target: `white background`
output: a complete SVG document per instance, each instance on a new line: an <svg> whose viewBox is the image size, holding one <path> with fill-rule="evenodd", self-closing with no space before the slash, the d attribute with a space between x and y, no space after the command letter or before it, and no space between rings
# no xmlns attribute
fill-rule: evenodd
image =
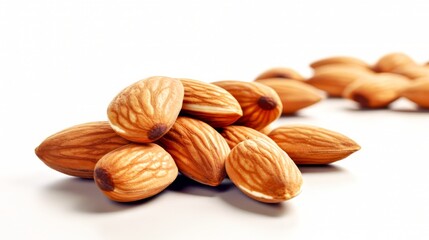
<svg viewBox="0 0 429 240"><path fill-rule="evenodd" d="M80 123L106 119L106 107L117 92L131 83L152 75L195 78L207 82L226 79L249 81L266 68L277 66L293 67L308 77L311 73L307 65L312 61L329 55L352 55L373 63L383 54L394 51L406 52L419 62L429 61L429 0L386 1L308 1L188 1L97 1L79 0L69 1L47 0L29 1L0 1L0 137L1 145L0 190L0 239L11 239L286 239L429 239L429 177L428 173L429 113L415 110L412 103L402 100L393 106L394 110L358 111L352 102L337 99L327 100L303 111L296 117L282 118L278 123L307 123L328 128L345 134L358 142L363 149L348 158L329 167L303 168L304 184L302 194L290 201L277 205L262 204L247 198L228 183L216 189L202 186L183 179L157 197L135 204L116 204L106 199L91 182L68 177L46 167L34 154L34 148L46 137L64 128Z"/></svg>

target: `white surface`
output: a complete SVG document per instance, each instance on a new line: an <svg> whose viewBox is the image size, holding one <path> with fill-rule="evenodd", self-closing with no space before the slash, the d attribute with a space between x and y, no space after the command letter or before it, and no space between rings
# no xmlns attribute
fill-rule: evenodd
<svg viewBox="0 0 429 240"><path fill-rule="evenodd" d="M345 134L361 144L362 150L330 167L302 168L305 183L301 195L281 205L262 204L247 198L228 183L214 189L183 180L157 197L137 204L116 204L107 200L91 182L67 177L48 168L35 156L33 150L45 137L62 129L83 122L106 119L105 112L109 102L117 92L132 82L151 75L162 75L195 78L207 81L226 79L250 80L267 68L275 66L290 66L309 76L308 62L329 55L352 55L373 63L380 55L393 51L404 51L419 61L429 61L429 35L427 29L429 2L424 0L396 1L295 1L132 1L0 1L0 130L1 156L0 187L3 193L0 199L1 239L169 239L417 239L429 239L429 177L428 172L429 112L413 111L413 105L405 100L394 105L396 110L356 111L353 103L341 100L328 100L305 110L298 117L284 118L279 122L308 123L332 129Z"/></svg>

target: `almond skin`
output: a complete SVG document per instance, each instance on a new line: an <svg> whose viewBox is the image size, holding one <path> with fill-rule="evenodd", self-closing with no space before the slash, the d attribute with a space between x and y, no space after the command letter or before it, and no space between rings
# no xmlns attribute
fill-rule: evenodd
<svg viewBox="0 0 429 240"><path fill-rule="evenodd" d="M409 80L403 76L391 73L382 73L369 79L360 81L349 85L345 90L342 97L352 100L356 102L363 108L384 108L400 97L400 92L409 84Z"/></svg>
<svg viewBox="0 0 429 240"><path fill-rule="evenodd" d="M329 96L336 97L340 97L347 86L355 81L359 80L361 78L371 75L370 73L354 68L345 68L339 67L341 68L332 68L317 72L316 72L314 76L308 79L307 83L317 88L327 92Z"/></svg>
<svg viewBox="0 0 429 240"><path fill-rule="evenodd" d="M232 149L226 161L226 170L231 181L246 195L255 200L267 203L276 203L288 200L298 195L301 191L302 179L301 173L295 164L284 151L270 141L263 139L251 139L242 142Z"/></svg>
<svg viewBox="0 0 429 240"><path fill-rule="evenodd" d="M296 164L328 164L342 159L359 150L360 146L355 142L349 138L339 133L319 127L304 125L286 125L274 129L268 136L275 141L280 148L287 152Z"/></svg>
<svg viewBox="0 0 429 240"><path fill-rule="evenodd" d="M322 95L320 94L319 90L310 85L306 84L305 82L295 81L284 81L280 79L274 78L273 79L257 80L261 83L270 87L276 91L280 98L282 103L283 108L282 113L285 114L292 114L304 108L312 105L318 102L323 99Z"/></svg>
<svg viewBox="0 0 429 240"><path fill-rule="evenodd" d="M282 110L282 103L277 93L271 88L260 83L254 82L228 81L220 81L218 82L212 83L225 89L235 97L241 106L244 115L233 124L242 125L253 128L257 130L262 129L280 117Z"/></svg>
<svg viewBox="0 0 429 240"><path fill-rule="evenodd" d="M239 103L237 101L229 92L222 88L212 84L190 79L180 78L181 81L184 87L184 97L182 109L182 113L203 121L214 127L222 127L230 125L242 116L242 110Z"/></svg>
<svg viewBox="0 0 429 240"><path fill-rule="evenodd" d="M126 145L111 152L106 155L97 162L94 172L94 180L101 191L109 198L114 201L123 202L129 202L144 199L152 196L161 192L175 180L178 174L178 170L171 156L166 151L156 144L151 143L142 145L134 144Z"/></svg>
<svg viewBox="0 0 429 240"><path fill-rule="evenodd" d="M302 81L306 80L305 79L303 76L296 71L290 68L280 67L276 67L278 68L272 68L265 71L258 76L255 80L258 80L272 78L291 79Z"/></svg>
<svg viewBox="0 0 429 240"><path fill-rule="evenodd" d="M119 135L131 141L142 143L153 142L162 137L173 125L181 109L184 95L184 91L182 83L177 79L166 77L162 77L157 76L141 80L122 90L112 101L109 106L107 111L109 120L112 127Z"/></svg>
<svg viewBox="0 0 429 240"><path fill-rule="evenodd" d="M225 160L229 153L230 149L226 141L216 130L206 123L199 120L186 117L179 117L174 125L168 133L164 137L159 140L160 145L171 154L177 165L181 173L194 180L203 184L214 186L219 185L226 176L225 169Z"/></svg>
<svg viewBox="0 0 429 240"><path fill-rule="evenodd" d="M231 149L241 142L249 139L253 139L260 138L264 139L268 141L273 141L268 136L258 131L248 127L242 126L236 126L232 125L219 129L219 133L224 137L228 144Z"/></svg>
<svg viewBox="0 0 429 240"><path fill-rule="evenodd" d="M429 108L429 76L428 78L424 78L418 79L413 82L401 92L401 96L406 98L417 104L419 106L423 108Z"/></svg>
<svg viewBox="0 0 429 240"><path fill-rule="evenodd" d="M334 57L329 57L318 60L310 64L310 68L316 69L320 67L334 64L337 65L339 64L344 65L348 65L362 68L369 69L370 67L367 63L359 59L354 57L344 56L332 56Z"/></svg>
<svg viewBox="0 0 429 240"><path fill-rule="evenodd" d="M380 58L373 68L376 72L390 72L392 71L400 66L411 64L413 65L416 64L414 60L410 57L407 55L403 53L389 53L391 54L387 54Z"/></svg>
<svg viewBox="0 0 429 240"><path fill-rule="evenodd" d="M84 178L93 178L93 173L95 165L99 159L109 152L113 150L129 143L129 141L119 136L115 132L106 121L100 121L81 124L66 129L52 135L43 141L35 150L35 154L48 166L53 169L68 175Z"/></svg>
<svg viewBox="0 0 429 240"><path fill-rule="evenodd" d="M429 77L429 68L424 66L411 64L407 64L409 65L403 65L398 67L391 71L394 73L402 75L410 79L415 79L425 77Z"/></svg>

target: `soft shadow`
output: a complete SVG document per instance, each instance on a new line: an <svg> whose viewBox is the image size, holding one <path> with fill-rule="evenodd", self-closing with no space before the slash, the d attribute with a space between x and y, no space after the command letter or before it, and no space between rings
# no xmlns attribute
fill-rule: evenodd
<svg viewBox="0 0 429 240"><path fill-rule="evenodd" d="M415 108L413 109L393 109L391 110L395 112L408 113L414 113L418 114L421 113L425 113L425 114L429 113L429 109L425 108Z"/></svg>
<svg viewBox="0 0 429 240"><path fill-rule="evenodd" d="M248 197L244 194L237 188L233 188L219 195L219 197L227 203L235 207L244 211L267 216L274 217L278 217L287 214L289 208L286 203L278 203L272 204L259 202Z"/></svg>
<svg viewBox="0 0 429 240"><path fill-rule="evenodd" d="M304 119L309 118L308 116L304 115L301 114L297 112L298 113L287 114L283 114L282 113L281 118L286 118L284 119L289 118L300 119Z"/></svg>
<svg viewBox="0 0 429 240"><path fill-rule="evenodd" d="M93 180L76 178L69 178L57 182L48 186L45 190L50 194L53 194L72 206L74 210L89 213L107 213L125 210L148 202L157 197L153 197L138 201L127 203L120 203L109 200L96 186Z"/></svg>
<svg viewBox="0 0 429 240"><path fill-rule="evenodd" d="M385 111L389 110L390 111L389 107L375 108L367 108L356 106L354 107L345 107L344 110L351 112L376 112Z"/></svg>
<svg viewBox="0 0 429 240"><path fill-rule="evenodd" d="M329 173L342 172L346 172L346 170L340 167L332 165L298 165L298 167L303 174L312 173Z"/></svg>
<svg viewBox="0 0 429 240"><path fill-rule="evenodd" d="M167 189L168 190L183 193L199 196L210 197L216 196L222 192L228 191L233 185L228 179L224 180L219 186L214 187L202 184L195 181L181 174L179 174L176 179Z"/></svg>

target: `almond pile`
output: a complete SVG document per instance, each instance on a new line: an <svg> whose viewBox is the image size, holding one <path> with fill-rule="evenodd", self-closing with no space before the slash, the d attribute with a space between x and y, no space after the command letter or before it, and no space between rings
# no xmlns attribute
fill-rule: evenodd
<svg viewBox="0 0 429 240"><path fill-rule="evenodd" d="M344 158L360 149L359 145L349 138L336 132L321 128L303 125L286 125L271 130L270 124L275 121L283 114L293 113L322 99L318 90L304 82L304 78L293 70L280 68L268 71L260 75L256 82L224 81L209 83L190 79L155 76L137 82L125 88L112 100L107 109L107 121L90 122L74 126L54 134L43 141L35 150L36 155L49 167L65 174L83 178L93 178L100 191L113 201L126 202L141 200L158 194L174 182L179 173L202 184L218 187L227 176L245 195L258 201L269 203L276 203L293 198L301 192L302 176L296 164L328 164ZM295 79L285 82L284 78ZM367 67L363 63L361 68Z"/></svg>
<svg viewBox="0 0 429 240"><path fill-rule="evenodd" d="M305 80L300 74L289 68L274 68L264 72L258 76L255 80L271 87L279 93L285 101L294 104L284 104L283 113L288 114L296 112L302 108L318 102L321 98L318 92L313 90L316 88L325 92L331 97L342 97L354 101L362 108L385 108L398 99L403 97L413 102L420 108L429 108L429 64L419 64L406 54L402 53L390 53L380 58L375 64L371 65L359 59L352 57L340 56L321 59L310 64L310 66L313 70L313 76Z"/></svg>

